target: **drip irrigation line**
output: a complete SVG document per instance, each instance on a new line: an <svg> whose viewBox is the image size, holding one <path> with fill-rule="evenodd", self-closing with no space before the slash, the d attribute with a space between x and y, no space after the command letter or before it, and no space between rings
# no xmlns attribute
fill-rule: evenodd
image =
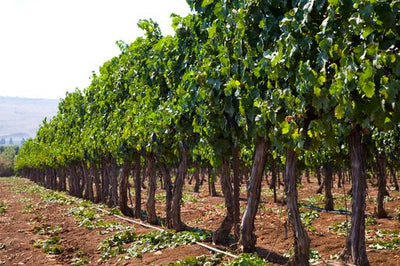
<svg viewBox="0 0 400 266"><path fill-rule="evenodd" d="M340 210L325 210L324 208L318 207L311 205L301 205L301 207L307 208L313 210L315 210L321 212L336 213L344 215L350 215L351 213L350 211Z"/></svg>
<svg viewBox="0 0 400 266"><path fill-rule="evenodd" d="M155 226L150 225L146 223L140 222L130 219L124 217L116 214L113 214L113 216L125 221L140 225L144 227L145 227L157 230L162 232L166 232L167 231L163 229ZM226 255L236 259L239 257L233 254L213 247L197 241L194 243L205 248L212 251ZM107 212L99 208L95 208L103 212Z"/></svg>
<svg viewBox="0 0 400 266"><path fill-rule="evenodd" d="M140 222L126 218L116 214L112 215L122 220L133 223L141 225L141 226L157 230L163 232L165 232L165 230L161 228L156 227L151 225Z"/></svg>

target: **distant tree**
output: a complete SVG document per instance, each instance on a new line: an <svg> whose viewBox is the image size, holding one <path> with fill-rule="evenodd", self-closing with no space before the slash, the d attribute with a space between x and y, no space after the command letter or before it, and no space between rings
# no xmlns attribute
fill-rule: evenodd
<svg viewBox="0 0 400 266"><path fill-rule="evenodd" d="M14 164L14 159L17 152L18 151L17 146L6 146L0 153L0 176L10 176L14 174L13 166Z"/></svg>

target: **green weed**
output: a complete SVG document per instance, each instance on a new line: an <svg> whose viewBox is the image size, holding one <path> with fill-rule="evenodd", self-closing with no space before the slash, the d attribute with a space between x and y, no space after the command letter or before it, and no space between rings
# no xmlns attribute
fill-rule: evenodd
<svg viewBox="0 0 400 266"><path fill-rule="evenodd" d="M372 240L373 243L368 246L371 248L377 250L395 250L400 249L400 232L397 230L377 230L373 232L373 236L368 237L368 240Z"/></svg>
<svg viewBox="0 0 400 266"><path fill-rule="evenodd" d="M376 217L370 216L366 216L365 220L365 224L366 226L375 225L377 224L377 222L375 218Z"/></svg>
<svg viewBox="0 0 400 266"><path fill-rule="evenodd" d="M187 257L183 260L179 260L173 263L169 263L168 266L201 266L205 265L210 266L218 265L221 261L224 255L220 254L216 254L211 257L208 257L204 255L195 257Z"/></svg>
<svg viewBox="0 0 400 266"><path fill-rule="evenodd" d="M306 204L309 205L323 208L324 207L325 195L321 194L317 194L312 196L311 196L306 199Z"/></svg>
<svg viewBox="0 0 400 266"><path fill-rule="evenodd" d="M80 250L76 252L74 257L71 259L70 264L74 266L78 266L82 265L87 264L89 263L89 259L88 256L85 255L83 251Z"/></svg>
<svg viewBox="0 0 400 266"><path fill-rule="evenodd" d="M328 229L333 231L337 233L340 236L346 236L348 233L350 229L350 220L345 220L341 222L336 222L331 226L328 227Z"/></svg>
<svg viewBox="0 0 400 266"><path fill-rule="evenodd" d="M313 249L310 249L309 252L309 261L310 263L314 263L318 262L321 258L321 257L318 251ZM294 252L293 249L290 249L289 251L283 254L284 257L289 258L293 255Z"/></svg>
<svg viewBox="0 0 400 266"><path fill-rule="evenodd" d="M51 254L60 254L63 252L63 248L60 245L56 244L60 241L60 237L58 236L54 236L46 240L38 240L34 242L33 247L37 248L41 248L44 253Z"/></svg>
<svg viewBox="0 0 400 266"><path fill-rule="evenodd" d="M319 217L320 217L320 215L317 211L311 210L300 210L300 216L302 223L308 230L313 232L316 230L314 226L313 225L313 221Z"/></svg>
<svg viewBox="0 0 400 266"><path fill-rule="evenodd" d="M199 201L197 198L198 197L193 196L192 194L184 193L182 196L182 202L183 204L188 203L195 203Z"/></svg>
<svg viewBox="0 0 400 266"><path fill-rule="evenodd" d="M3 201L0 201L0 214L2 214L6 213L7 208L7 204Z"/></svg>
<svg viewBox="0 0 400 266"><path fill-rule="evenodd" d="M39 194L42 200L46 202L51 202L56 203L62 205L70 205L74 203L75 201L75 200L68 196L63 192L59 192L48 190L44 190Z"/></svg>
<svg viewBox="0 0 400 266"><path fill-rule="evenodd" d="M51 235L53 236L61 232L62 230L62 228L58 225L53 225L43 224L39 224L41 225L36 225L33 229L33 233L40 235Z"/></svg>
<svg viewBox="0 0 400 266"><path fill-rule="evenodd" d="M100 243L99 248L102 252L102 259L105 260L118 255L125 254L124 258L129 259L134 257L137 258L141 258L143 253L152 252L168 248L173 248L182 245L192 244L196 242L208 239L210 236L210 232L192 232L184 231L176 233L168 231L152 231L146 234L138 235L130 231L126 231L124 232L118 233L108 238ZM130 243L130 247L126 249L124 245Z"/></svg>
<svg viewBox="0 0 400 266"><path fill-rule="evenodd" d="M257 254L245 253L243 253L239 255L238 258L231 262L226 263L225 265L228 266L240 266L244 265L249 266L254 266L269 265L269 263L265 260L264 260L257 256Z"/></svg>

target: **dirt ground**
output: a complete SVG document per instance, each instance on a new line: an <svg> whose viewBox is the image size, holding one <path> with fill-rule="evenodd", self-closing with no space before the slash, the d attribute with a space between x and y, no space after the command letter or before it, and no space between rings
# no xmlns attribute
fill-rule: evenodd
<svg viewBox="0 0 400 266"><path fill-rule="evenodd" d="M5 212L0 214L0 265L71 265L75 257L86 256L90 265L164 265L188 257L203 255L210 256L209 250L197 245L186 245L150 253L144 253L142 258L137 258L128 260L113 258L105 261L101 259L101 252L98 248L99 243L115 232L104 233L99 229L88 229L84 227L79 227L75 218L67 213L74 204L64 205L55 202L45 201L35 192L17 189L22 186L28 187L34 185L29 180L18 178L0 178L0 204L6 207ZM273 202L272 193L265 182L261 197L262 202L256 218L257 251L260 256L275 262L274 266L286 262L284 255L291 254L293 239L291 229L285 227L286 215L285 207ZM393 236L399 240L400 220L400 193L390 189L390 197L385 204L390 219L376 219L370 218L372 224L367 226L367 252L371 265L400 265L400 242L391 249L373 248L378 240L393 240ZM349 218L344 212L333 212L313 211L319 216L312 220L308 232L311 242L311 248L321 256L316 263L320 265L327 265L328 261L333 261L341 251L345 243L346 231L340 233L334 230L335 226ZM215 230L221 222L225 213L223 196L209 197L206 185L201 188L201 193L192 193L192 185L187 184L185 188L182 207L182 219L187 225L205 230ZM47 237L36 232L38 228L45 225L50 228L58 227L59 245L64 249L60 255L51 255L44 253L42 249L33 247L34 242ZM304 183L299 189L299 202L303 204L302 210L310 212L309 206L322 206L323 201L315 193L318 187L315 179L312 183ZM350 206L351 202L348 197L344 197L344 191L349 188L348 183L346 189L334 187L333 192L336 199L334 209L343 209ZM367 198L367 215L372 216L374 209L374 200L377 190L370 185ZM160 188L157 195L157 215L165 218L164 205L164 194ZM133 225L122 221L114 216L104 216L103 220ZM151 230L134 224L136 234L148 233ZM241 210L244 211L246 191L243 185L241 199ZM384 234L389 230L392 234L391 238ZM218 246L225 251L230 248ZM146 206L144 197L142 207ZM283 194L280 189L278 195Z"/></svg>

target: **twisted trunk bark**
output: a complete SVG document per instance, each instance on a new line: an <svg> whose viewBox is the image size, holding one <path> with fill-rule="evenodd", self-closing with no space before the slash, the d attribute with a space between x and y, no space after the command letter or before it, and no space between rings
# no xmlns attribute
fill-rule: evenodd
<svg viewBox="0 0 400 266"><path fill-rule="evenodd" d="M225 157L222 158L221 177L220 179L221 183L221 187L224 195L225 201L225 206L227 211L224 219L219 228L214 232L213 237L213 242L217 244L228 244L229 236L232 227L234 222L234 213L233 198L233 194L232 185L229 173L229 160Z"/></svg>
<svg viewBox="0 0 400 266"><path fill-rule="evenodd" d="M240 195L240 174L239 163L240 165L239 158L239 147L236 142L233 148L232 155L233 163L232 161L233 167L233 186L234 184L233 191L233 200L234 222L234 227L235 243L238 243L240 236L240 201L239 203Z"/></svg>
<svg viewBox="0 0 400 266"><path fill-rule="evenodd" d="M180 160L179 164L176 178L174 184L172 201L171 208L172 222L172 226L174 230L179 231L185 230L187 226L182 222L181 217L181 208L180 208L182 196L182 191L185 177L187 173L188 167L188 151L186 147L180 147L179 152L180 156Z"/></svg>
<svg viewBox="0 0 400 266"><path fill-rule="evenodd" d="M322 181L321 182L321 177L320 168L318 167L316 167L315 171L318 183L318 185L321 185Z"/></svg>
<svg viewBox="0 0 400 266"><path fill-rule="evenodd" d="M109 205L112 206L118 206L119 201L118 198L118 174L119 170L117 166L116 160L113 158L112 157L109 170L110 184L111 184L110 191L110 198Z"/></svg>
<svg viewBox="0 0 400 266"><path fill-rule="evenodd" d="M93 179L95 187L95 191L94 200L96 203L100 202L102 197L102 193L100 177L99 171L97 167L96 163L92 162L90 168L91 175L93 176Z"/></svg>
<svg viewBox="0 0 400 266"><path fill-rule="evenodd" d="M170 172L165 163L160 163L159 161L159 167L162 175L164 179L164 186L166 193L166 210L165 208L166 214L166 224L167 228L173 228L172 223L172 216L171 207L172 203L173 189L171 177Z"/></svg>
<svg viewBox="0 0 400 266"><path fill-rule="evenodd" d="M395 168L393 166L389 167L389 168L392 178L393 183L396 191L399 191L399 186L397 181L396 172Z"/></svg>
<svg viewBox="0 0 400 266"><path fill-rule="evenodd" d="M217 196L215 185L215 176L213 175L211 166L208 166L208 181L209 195L211 195L213 197Z"/></svg>
<svg viewBox="0 0 400 266"><path fill-rule="evenodd" d="M255 251L256 237L254 231L254 220L258 209L260 198L261 187L261 183L265 166L267 154L266 150L267 148L267 143L265 139L258 137L256 141L253 164L248 188L248 198L247 202L246 209L243 216L241 226L241 236L239 241L241 246L242 251L247 253Z"/></svg>
<svg viewBox="0 0 400 266"><path fill-rule="evenodd" d="M340 256L343 261L358 265L370 265L366 253L365 230L366 187L365 176L366 178L365 165L361 140L361 127L357 124L352 130L349 137L349 144L351 163L351 174L353 183L352 186L352 194L353 198L352 203L351 224L350 233L347 238L345 247Z"/></svg>
<svg viewBox="0 0 400 266"><path fill-rule="evenodd" d="M119 184L120 182L119 191L119 207L122 213L125 215L133 217L133 211L128 205L128 180L131 170L131 162L128 160L126 160L123 165L121 170L120 173Z"/></svg>
<svg viewBox="0 0 400 266"><path fill-rule="evenodd" d="M200 183L200 168L196 163L195 168L194 176L193 174L195 180L194 191L195 193L199 193Z"/></svg>
<svg viewBox="0 0 400 266"><path fill-rule="evenodd" d="M105 203L108 202L109 198L109 186L110 182L109 177L107 163L105 159L102 160L101 170L101 174L102 192L102 196L101 201Z"/></svg>
<svg viewBox="0 0 400 266"><path fill-rule="evenodd" d="M135 156L134 179L135 177L135 204L134 217L137 218L141 218L141 175L140 177L141 171L141 157L139 153L138 152Z"/></svg>
<svg viewBox="0 0 400 266"><path fill-rule="evenodd" d="M324 164L324 172L325 176L324 180L325 194L325 210L329 210L330 211L334 209L334 203L332 194L331 190L332 186L332 178L333 172L331 162L328 162Z"/></svg>
<svg viewBox="0 0 400 266"><path fill-rule="evenodd" d="M293 230L294 242L294 253L289 260L288 265L309 265L309 257L310 241L308 235L301 222L297 199L297 179L296 175L297 171L297 154L294 150L288 149L286 157L286 168L285 172L287 188L287 196L288 218L290 224Z"/></svg>
<svg viewBox="0 0 400 266"><path fill-rule="evenodd" d="M146 205L147 215L147 222L151 224L158 224L157 216L156 215L155 202L156 180L155 162L154 155L150 153L147 157L147 172L148 176L147 197L147 201Z"/></svg>
<svg viewBox="0 0 400 266"><path fill-rule="evenodd" d="M386 189L386 158L384 154L380 152L377 156L377 163L378 173L377 177L378 181L378 189L377 202L375 215L379 218L387 218L387 213L384 208L384 197L389 194L388 193Z"/></svg>
<svg viewBox="0 0 400 266"><path fill-rule="evenodd" d="M274 189L273 190L274 203L278 202L277 201L276 185L277 179L277 174L276 163L275 158L274 160L272 153L271 156L271 180L270 189Z"/></svg>

